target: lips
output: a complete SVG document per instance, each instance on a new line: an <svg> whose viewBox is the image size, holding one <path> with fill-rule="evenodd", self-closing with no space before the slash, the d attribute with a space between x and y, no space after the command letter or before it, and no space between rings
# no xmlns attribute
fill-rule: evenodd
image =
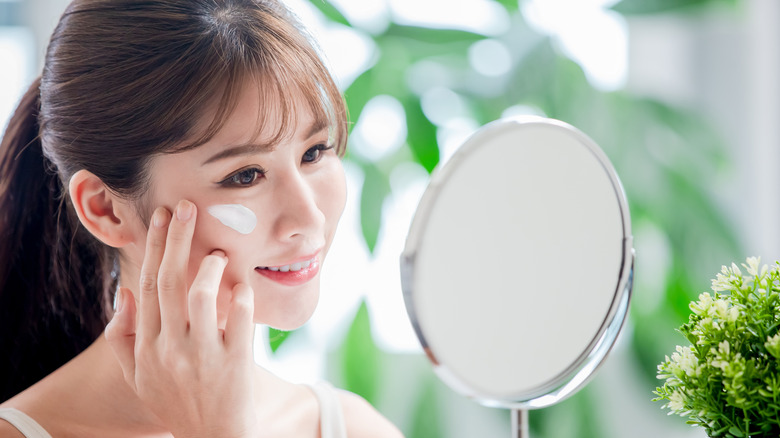
<svg viewBox="0 0 780 438"><path fill-rule="evenodd" d="M257 273L271 280L287 286L295 286L303 284L309 281L316 276L319 271L320 265L319 261L316 255L309 259L280 266L260 267L254 268Z"/></svg>

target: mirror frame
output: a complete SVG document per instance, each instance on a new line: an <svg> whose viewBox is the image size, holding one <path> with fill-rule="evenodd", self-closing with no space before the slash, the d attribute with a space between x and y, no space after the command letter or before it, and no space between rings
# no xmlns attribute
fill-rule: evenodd
<svg viewBox="0 0 780 438"><path fill-rule="evenodd" d="M635 256L628 205L622 185L609 159L593 140L576 128L562 121L534 116L525 116L494 121L477 130L452 156L446 163L440 163L434 171L413 218L400 262L402 290L408 316L424 351L439 378L456 391L486 406L516 409L538 409L554 404L573 394L587 383L601 364L615 343L627 316L632 289ZM597 332L583 352L563 371L553 378L534 387L511 396L499 396L478 391L471 388L439 361L434 347L430 346L420 324L414 298L414 273L415 259L432 210L442 189L455 169L477 149L496 135L508 129L516 129L539 124L551 127L573 137L597 159L611 181L621 216L623 229L623 254L615 291L607 314Z"/></svg>

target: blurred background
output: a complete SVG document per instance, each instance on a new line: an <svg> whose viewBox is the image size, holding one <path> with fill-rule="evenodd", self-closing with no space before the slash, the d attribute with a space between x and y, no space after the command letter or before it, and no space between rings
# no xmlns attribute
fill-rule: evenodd
<svg viewBox="0 0 780 438"><path fill-rule="evenodd" d="M447 160L466 137L480 126L503 116L535 113L569 122L591 136L609 156L622 180L629 201L637 255L636 280L629 318L615 348L593 381L579 393L556 406L530 413L533 437L703 437L678 417L669 417L653 399L656 365L685 340L674 329L687 319L689 301L707 289L720 266L755 255L768 264L780 258L780 26L780 2L773 0L434 0L292 0L288 3L313 33L346 96L353 126L345 165L351 194L323 276L322 303L308 325L289 334L258 327L256 361L290 380L304 382L325 378L366 398L403 430L407 437L509 437L509 412L482 407L452 392L436 379L411 330L401 295L398 261L412 215L434 166ZM47 40L67 0L0 0L0 123L4 127L23 90L39 72Z"/></svg>

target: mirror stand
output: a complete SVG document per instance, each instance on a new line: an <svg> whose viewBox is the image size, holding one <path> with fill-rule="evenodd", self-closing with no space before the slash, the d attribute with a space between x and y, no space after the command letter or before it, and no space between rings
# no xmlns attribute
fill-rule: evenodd
<svg viewBox="0 0 780 438"><path fill-rule="evenodd" d="M518 409L511 409L512 435L513 438L530 438L529 432L528 415L528 411L524 409Z"/></svg>

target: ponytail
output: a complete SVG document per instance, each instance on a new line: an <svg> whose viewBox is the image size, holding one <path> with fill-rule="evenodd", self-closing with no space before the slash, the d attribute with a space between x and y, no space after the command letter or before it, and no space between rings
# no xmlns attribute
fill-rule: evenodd
<svg viewBox="0 0 780 438"><path fill-rule="evenodd" d="M68 203L61 181L51 163L44 155L39 134L40 82L39 77L25 94L10 121L0 147L0 377L0 402L4 401L46 376L82 351L100 335L108 319L112 289L115 283L112 273L114 254L85 231Z"/></svg>

